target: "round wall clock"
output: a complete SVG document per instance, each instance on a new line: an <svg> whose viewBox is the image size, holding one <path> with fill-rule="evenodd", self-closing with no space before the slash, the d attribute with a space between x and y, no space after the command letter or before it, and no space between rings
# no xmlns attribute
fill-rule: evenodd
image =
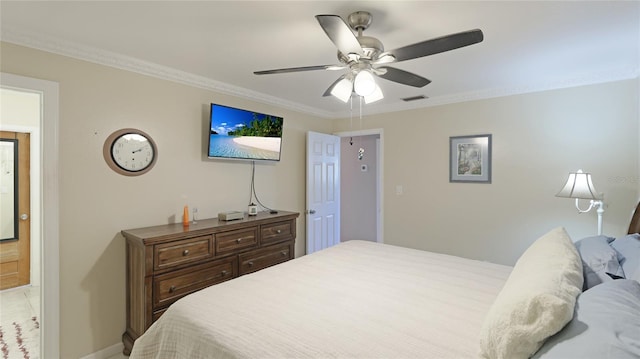
<svg viewBox="0 0 640 359"><path fill-rule="evenodd" d="M120 174L127 176L136 176L141 175L149 171L154 165L157 159L157 146L151 137L144 132L136 129L129 128L119 130L111 134L105 141L103 148L103 153L105 161L111 169Z"/></svg>

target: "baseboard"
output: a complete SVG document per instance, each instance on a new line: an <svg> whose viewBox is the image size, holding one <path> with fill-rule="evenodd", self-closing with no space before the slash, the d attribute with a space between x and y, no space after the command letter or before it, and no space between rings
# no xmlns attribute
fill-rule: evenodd
<svg viewBox="0 0 640 359"><path fill-rule="evenodd" d="M93 353L88 355L79 359L107 359L119 354L122 354L124 347L121 342L113 345Z"/></svg>

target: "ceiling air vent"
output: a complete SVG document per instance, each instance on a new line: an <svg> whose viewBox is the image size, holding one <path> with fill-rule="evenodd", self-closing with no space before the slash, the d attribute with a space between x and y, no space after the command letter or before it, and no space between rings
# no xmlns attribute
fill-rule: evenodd
<svg viewBox="0 0 640 359"><path fill-rule="evenodd" d="M403 101L407 102L419 100L425 99L429 98L423 95L419 95L419 96L408 97L406 98L402 98Z"/></svg>

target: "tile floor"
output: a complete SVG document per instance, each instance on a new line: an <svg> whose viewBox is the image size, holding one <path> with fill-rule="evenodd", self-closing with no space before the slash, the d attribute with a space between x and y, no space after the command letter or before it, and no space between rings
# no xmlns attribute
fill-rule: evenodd
<svg viewBox="0 0 640 359"><path fill-rule="evenodd" d="M0 291L0 321L4 322L6 321L21 320L30 318L34 316L39 316L40 300L40 286L24 286Z"/></svg>
<svg viewBox="0 0 640 359"><path fill-rule="evenodd" d="M24 286L22 287L0 291L0 322L4 322L21 321L35 316L39 317L40 299L40 286ZM109 359L128 359L128 357L121 353L108 358Z"/></svg>
<svg viewBox="0 0 640 359"><path fill-rule="evenodd" d="M19 322L27 320L33 316L40 317L40 286L24 286L0 291L0 322L4 323L16 321ZM37 352L38 348L30 348L30 351ZM38 346L37 342L35 345Z"/></svg>

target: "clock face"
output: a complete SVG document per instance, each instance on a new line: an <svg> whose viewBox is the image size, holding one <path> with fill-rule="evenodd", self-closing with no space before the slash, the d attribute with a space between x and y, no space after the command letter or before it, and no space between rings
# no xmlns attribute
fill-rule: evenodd
<svg viewBox="0 0 640 359"><path fill-rule="evenodd" d="M111 150L111 155L115 163L124 170L134 172L143 170L150 165L154 157L154 150L147 138L139 134L131 133L133 134L125 134L117 138L113 143Z"/></svg>
<svg viewBox="0 0 640 359"><path fill-rule="evenodd" d="M129 176L134 176L143 174L150 170L155 163L157 156L157 150L154 142L147 134L141 131L133 129L124 129L115 132L106 139L104 147L104 156L107 163L112 169L118 173Z"/></svg>

